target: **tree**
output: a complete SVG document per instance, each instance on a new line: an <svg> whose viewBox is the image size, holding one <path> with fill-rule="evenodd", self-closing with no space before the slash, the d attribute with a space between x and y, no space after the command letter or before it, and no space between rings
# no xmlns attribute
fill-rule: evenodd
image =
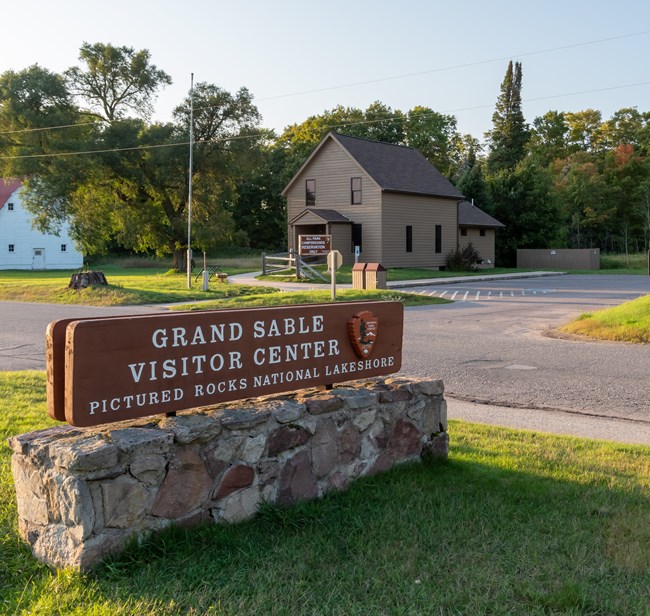
<svg viewBox="0 0 650 616"><path fill-rule="evenodd" d="M492 117L493 129L486 135L489 139L489 153L487 161L489 173L495 173L503 169L513 169L520 160L525 156L529 133L523 114L521 105L522 70L520 61L514 64L510 61L503 81L501 85L501 91L496 104L496 108Z"/></svg>
<svg viewBox="0 0 650 616"><path fill-rule="evenodd" d="M569 130L568 136L570 145L573 146L573 151L580 150L597 152L602 149L603 142L602 127L602 119L601 112L593 109L589 109L574 113L568 112L564 114Z"/></svg>
<svg viewBox="0 0 650 616"><path fill-rule="evenodd" d="M0 148L4 157L0 160L1 169L4 176L16 176L23 177L39 171L42 162L37 158L28 159L23 157L38 155L46 150L63 151L74 147L83 134L83 126L77 129L73 126L80 122L80 114L73 102L62 77L37 65L34 65L19 72L8 71L0 76ZM65 129L49 129L53 126L65 126Z"/></svg>
<svg viewBox="0 0 650 616"><path fill-rule="evenodd" d="M506 228L497 230L496 257L499 264L503 266L515 266L517 248L547 248L556 240L561 228L561 221L552 190L551 177L548 170L527 159L511 170L504 170L490 177L490 187L495 216Z"/></svg>
<svg viewBox="0 0 650 616"><path fill-rule="evenodd" d="M88 113L111 122L123 117L129 110L140 117L149 118L153 110L153 101L159 88L172 82L169 75L150 63L150 52L146 50L135 51L132 47L116 47L110 44L98 43L93 44L85 43L81 46L79 58L85 67L72 67L65 72L70 91L89 105Z"/></svg>
<svg viewBox="0 0 650 616"><path fill-rule="evenodd" d="M567 123L563 112L553 111L549 111L543 115L534 119L528 148L531 154L542 164L548 165L554 160L567 157L569 154L569 146L568 139L569 127Z"/></svg>
<svg viewBox="0 0 650 616"><path fill-rule="evenodd" d="M254 248L279 250L286 248L286 205L281 193L287 182L285 175L287 153L283 148L271 147L260 150L261 162L236 185L236 196L230 206L236 227L246 234L248 245Z"/></svg>
<svg viewBox="0 0 650 616"><path fill-rule="evenodd" d="M475 202L478 207L491 211L491 203L488 194L487 187L483 172L483 162L477 158L474 144L471 143L463 169L455 185L469 201Z"/></svg>
<svg viewBox="0 0 650 616"><path fill-rule="evenodd" d="M592 153L578 151L569 157L555 160L550 169L554 180L554 187L559 203L568 247L576 248L602 246L604 248L614 224L613 218L615 213L609 199L609 188L602 175L597 157Z"/></svg>
<svg viewBox="0 0 650 616"><path fill-rule="evenodd" d="M407 112L405 126L405 144L418 150L443 174L450 175L457 164L459 156L458 147L461 138L457 130L456 118L454 116L441 114L427 107L417 106Z"/></svg>

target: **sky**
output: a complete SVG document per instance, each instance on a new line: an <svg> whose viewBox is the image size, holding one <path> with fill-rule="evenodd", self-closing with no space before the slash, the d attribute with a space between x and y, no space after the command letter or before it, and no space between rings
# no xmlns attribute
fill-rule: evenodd
<svg viewBox="0 0 650 616"><path fill-rule="evenodd" d="M491 128L491 117L509 59L523 63L523 111L528 122L550 110L579 111L589 108L601 110L604 120L623 107L636 107L641 111L650 111L650 2L646 0L535 0L396 1L374 0L184 0L114 0L105 3L94 0L22 0L2 10L4 26L0 44L0 72L23 69L36 63L58 73L78 63L79 47L85 42L99 42L150 50L152 62L172 76L173 83L158 94L154 119L164 122L189 91L192 72L196 81L208 82L232 92L246 86L263 117L262 125L280 132L287 126L340 105L364 109L376 101L405 112L419 105L456 117L459 131L480 138Z"/></svg>

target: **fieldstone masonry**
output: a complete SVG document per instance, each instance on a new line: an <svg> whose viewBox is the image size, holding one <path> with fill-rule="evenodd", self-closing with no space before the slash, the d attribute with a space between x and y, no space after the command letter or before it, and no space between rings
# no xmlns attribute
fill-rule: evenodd
<svg viewBox="0 0 650 616"><path fill-rule="evenodd" d="M16 488L20 531L38 559L58 567L91 568L110 553L119 552L130 537L142 537L173 524L187 525L211 521L235 522L253 516L262 501L289 505L299 500L314 499L332 490L346 490L351 480L390 469L395 464L417 460L423 455L448 456L447 415L441 380L395 378L365 382L330 390L303 390L287 396L273 396L197 410L172 417L159 416L87 429L60 426L11 438L13 475Z"/></svg>

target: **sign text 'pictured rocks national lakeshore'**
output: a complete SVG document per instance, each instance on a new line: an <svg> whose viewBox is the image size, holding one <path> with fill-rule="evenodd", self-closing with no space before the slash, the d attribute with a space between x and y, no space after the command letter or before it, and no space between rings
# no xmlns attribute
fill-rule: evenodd
<svg viewBox="0 0 650 616"><path fill-rule="evenodd" d="M81 427L178 411L241 399L395 373L401 368L403 324L403 305L398 302L344 302L287 307L190 312L127 317L69 320L52 323L48 329L48 411L51 416Z"/></svg>

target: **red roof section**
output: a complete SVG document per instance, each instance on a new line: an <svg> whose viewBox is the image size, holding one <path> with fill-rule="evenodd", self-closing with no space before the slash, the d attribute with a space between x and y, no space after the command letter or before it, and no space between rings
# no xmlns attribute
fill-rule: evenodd
<svg viewBox="0 0 650 616"><path fill-rule="evenodd" d="M15 191L23 185L22 180L12 179L0 179L0 209L2 209L9 198Z"/></svg>

